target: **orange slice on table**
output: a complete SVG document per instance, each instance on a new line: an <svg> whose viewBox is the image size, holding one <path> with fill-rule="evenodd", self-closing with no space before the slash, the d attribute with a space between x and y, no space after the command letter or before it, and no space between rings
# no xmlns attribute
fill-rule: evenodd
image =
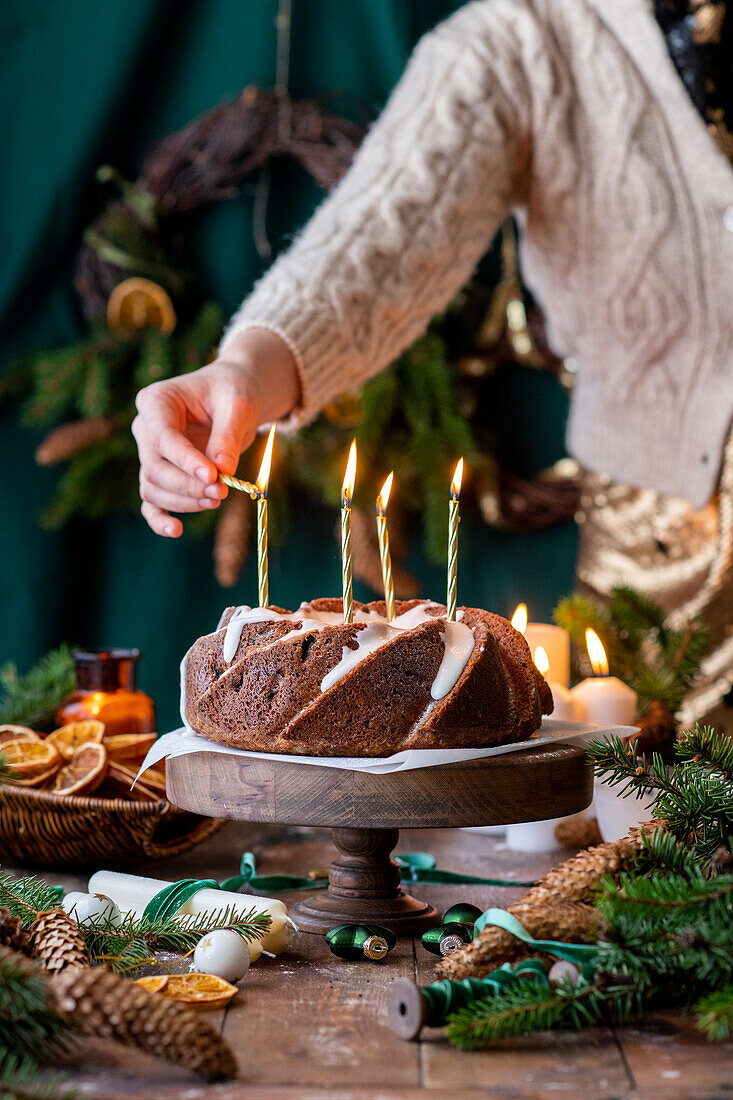
<svg viewBox="0 0 733 1100"><path fill-rule="evenodd" d="M108 759L115 762L134 761L142 761L156 740L155 734L122 734L108 737L103 740L107 753Z"/></svg>
<svg viewBox="0 0 733 1100"><path fill-rule="evenodd" d="M156 975L152 976L147 976L136 980L135 984L139 985L151 993L157 993L163 991L169 980L169 975Z"/></svg>
<svg viewBox="0 0 733 1100"><path fill-rule="evenodd" d="M88 795L98 788L104 780L107 770L106 750L102 744L94 742L87 742L76 749L70 761L57 774L54 786L55 793L62 795Z"/></svg>
<svg viewBox="0 0 733 1100"><path fill-rule="evenodd" d="M180 975L170 975L163 991L163 995L178 1002L199 1010L213 1010L225 1007L238 991L236 986L217 976L200 973L191 973Z"/></svg>
<svg viewBox="0 0 733 1100"><path fill-rule="evenodd" d="M12 778L25 779L32 778L57 767L61 761L55 746L43 741L24 740L21 739L7 742L1 746L0 752Z"/></svg>
<svg viewBox="0 0 733 1100"><path fill-rule="evenodd" d="M18 741L22 740L29 741L40 741L41 739L37 733L28 727L17 725L8 724L4 725L0 725L0 745L10 741Z"/></svg>
<svg viewBox="0 0 733 1100"><path fill-rule="evenodd" d="M55 730L46 739L47 743L53 744L65 761L70 761L76 749L87 743L101 743L105 728L104 723L97 720L91 719L71 723Z"/></svg>

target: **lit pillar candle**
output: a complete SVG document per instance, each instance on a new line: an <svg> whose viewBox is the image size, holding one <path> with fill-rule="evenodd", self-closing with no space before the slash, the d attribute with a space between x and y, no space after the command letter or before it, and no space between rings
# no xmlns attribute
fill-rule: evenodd
<svg viewBox="0 0 733 1100"><path fill-rule="evenodd" d="M390 472L381 489L376 502L378 540L385 600L386 614L389 621L393 620L395 616L395 603L393 577L386 516L386 510L393 481L393 472Z"/></svg>
<svg viewBox="0 0 733 1100"><path fill-rule="evenodd" d="M269 482L275 427L274 423L270 430L256 483L257 489L257 547L258 569L258 599L260 607L267 607L269 603L268 525L268 514L267 493Z"/></svg>
<svg viewBox="0 0 733 1100"><path fill-rule="evenodd" d="M459 501L463 470L463 458L461 458L456 467L451 484L449 508L448 567L447 584L447 621L455 621L457 605L457 569L458 547L458 528L460 520L459 509Z"/></svg>
<svg viewBox="0 0 733 1100"><path fill-rule="evenodd" d="M353 440L350 448L345 475L342 485L341 532L343 619L344 623L353 623L353 574L351 540L351 506L354 490L357 458L356 441Z"/></svg>
<svg viewBox="0 0 733 1100"><path fill-rule="evenodd" d="M553 624L537 623L528 622L527 604L519 603L510 622L525 638L533 654L539 645L544 649L548 659L548 679L567 688L569 684L570 658L570 641L568 633L560 627Z"/></svg>
<svg viewBox="0 0 733 1100"><path fill-rule="evenodd" d="M616 677L609 675L609 667L605 651L599 636L589 627L586 631L586 642L594 676L584 680L573 689L571 693L576 706L578 720L606 726L621 725L633 725L636 716L637 706L637 695L631 688Z"/></svg>
<svg viewBox="0 0 733 1100"><path fill-rule="evenodd" d="M554 704L553 711L550 717L562 721L576 721L576 709L575 702L571 693L565 686L555 681L548 679L548 684L552 692ZM540 673L547 678L549 673L549 661L547 653L541 645L534 650L534 663Z"/></svg>

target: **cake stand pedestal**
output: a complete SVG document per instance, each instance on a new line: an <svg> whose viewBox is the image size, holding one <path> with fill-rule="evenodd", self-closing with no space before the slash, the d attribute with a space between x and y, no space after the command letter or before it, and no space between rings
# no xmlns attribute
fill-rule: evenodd
<svg viewBox="0 0 733 1100"><path fill-rule="evenodd" d="M401 829L501 825L568 815L586 808L593 798L593 775L582 747L560 742L478 760L381 775L314 765L294 764L285 757L273 760L205 752L170 758L165 769L169 801L184 809L218 818L331 828L338 855L330 867L328 889L295 905L293 917L304 932L323 933L343 923L378 923L399 935L416 936L440 921L434 908L401 891L399 867L390 859Z"/></svg>

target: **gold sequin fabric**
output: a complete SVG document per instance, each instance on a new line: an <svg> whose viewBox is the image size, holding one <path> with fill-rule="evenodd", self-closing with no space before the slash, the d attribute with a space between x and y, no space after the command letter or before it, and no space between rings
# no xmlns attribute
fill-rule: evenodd
<svg viewBox="0 0 733 1100"><path fill-rule="evenodd" d="M668 613L670 626L678 627L697 614L708 623L712 634L699 678L688 694L679 717L683 727L700 720L729 723L732 710L721 703L733 684L733 435L725 450L718 495L702 509L694 510L686 500L620 484L598 474L583 474L581 539L577 570L578 589L603 599L616 585L629 585L657 601Z"/></svg>

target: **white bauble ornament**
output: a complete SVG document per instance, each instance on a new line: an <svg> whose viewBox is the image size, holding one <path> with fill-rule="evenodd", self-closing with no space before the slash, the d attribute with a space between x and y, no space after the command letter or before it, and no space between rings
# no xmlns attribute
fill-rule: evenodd
<svg viewBox="0 0 733 1100"><path fill-rule="evenodd" d="M250 951L247 943L237 932L227 929L218 929L202 937L194 950L193 963L196 970L217 976L233 983L241 979L250 966Z"/></svg>
<svg viewBox="0 0 733 1100"><path fill-rule="evenodd" d="M71 891L65 895L61 903L61 906L66 913L70 914L73 906L77 900L84 896L84 892L80 891Z"/></svg>
<svg viewBox="0 0 733 1100"><path fill-rule="evenodd" d="M118 907L113 900L101 894L78 893L74 892L65 897L62 905L66 912L76 920L79 925L91 924L97 921L110 920L116 927L121 924L122 918Z"/></svg>
<svg viewBox="0 0 733 1100"><path fill-rule="evenodd" d="M580 979L580 971L578 967L569 960L559 959L550 968L548 974L548 980L551 985L557 984L564 979L570 979L573 985L577 985Z"/></svg>

